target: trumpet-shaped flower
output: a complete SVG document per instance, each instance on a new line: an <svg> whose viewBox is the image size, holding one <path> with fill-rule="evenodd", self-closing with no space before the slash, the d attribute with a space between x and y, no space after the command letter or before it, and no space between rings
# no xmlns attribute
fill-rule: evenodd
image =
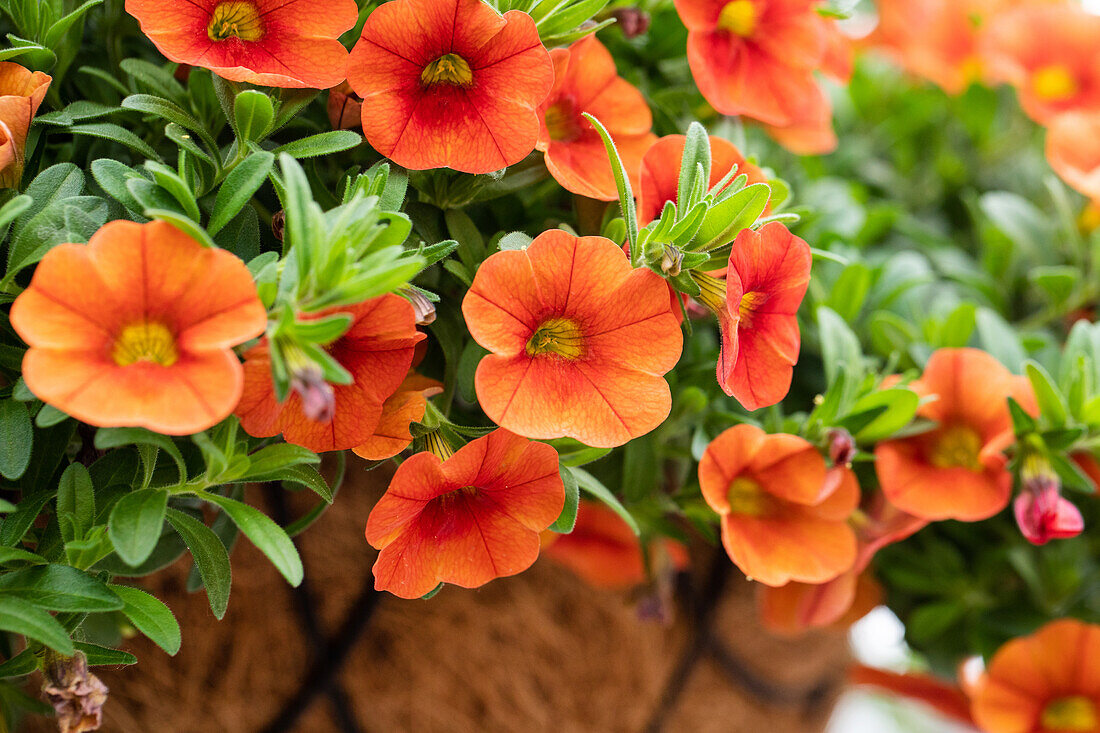
<svg viewBox="0 0 1100 733"><path fill-rule="evenodd" d="M30 347L23 361L23 375L29 389L41 400L84 422L103 427L137 426L169 435L188 435L214 426L232 412L242 393L242 366L231 348L263 333L268 319L246 265L228 252L206 247L165 222L141 224L116 220L99 229L87 245L63 244L49 250L38 265L30 286L14 301L10 323Z"/></svg>
<svg viewBox="0 0 1100 733"><path fill-rule="evenodd" d="M423 419L429 397L442 393L444 388L442 383L411 371L394 394L389 397L383 404L382 414L372 436L352 450L355 454L368 460L383 460L394 456L409 447L412 442L411 424Z"/></svg>
<svg viewBox="0 0 1100 733"><path fill-rule="evenodd" d="M1069 113L1059 116L1051 123L1047 133L1046 146L1046 156L1051 166L1066 183L1094 201L1100 201L1100 110L1090 113Z"/></svg>
<svg viewBox="0 0 1100 733"><path fill-rule="evenodd" d="M828 480L825 460L810 443L794 435L769 435L754 426L742 424L724 431L707 447L699 466L699 481L705 501L721 516L722 541L731 559L748 576L769 586L781 586L791 581L824 583L848 571L856 560L856 535L846 521L860 500L856 481Z"/></svg>
<svg viewBox="0 0 1100 733"><path fill-rule="evenodd" d="M771 222L757 231L746 229L739 233L730 255L724 302L714 303L722 330L721 351L717 367L717 376L720 386L746 409L753 410L778 403L787 395L799 354L801 339L796 313L808 289L812 260L809 244L792 234L781 223Z"/></svg>
<svg viewBox="0 0 1100 733"><path fill-rule="evenodd" d="M538 109L543 123L536 148L545 152L546 164L551 174L564 188L578 195L609 201L617 198L617 189L611 165L602 141L592 125L581 114L590 113L602 123L613 138L633 187L637 189L642 157L657 138L651 133L652 115L642 93L618 75L612 55L592 34L564 49L554 49L551 53L555 71L555 82L550 94Z"/></svg>
<svg viewBox="0 0 1100 733"><path fill-rule="evenodd" d="M344 80L348 53L338 39L340 35L354 27L359 16L355 0L126 0L125 10L139 21L142 30L165 56L173 62L203 67L228 80L277 87L325 89L336 86Z"/></svg>
<svg viewBox="0 0 1100 733"><path fill-rule="evenodd" d="M678 362L682 348L682 333L670 309L668 290L664 280L648 269L633 269L622 249L604 237L576 237L559 229L542 233L525 251L501 251L483 262L463 303L463 312L472 338L491 352L477 367L475 386L479 402L490 419L515 433L538 439L572 437L594 447L615 447L652 430L668 416L671 406L670 390L663 376Z"/></svg>
<svg viewBox="0 0 1100 733"><path fill-rule="evenodd" d="M1100 627L1071 619L1050 622L1032 635L1009 641L994 654L984 673L967 692L971 699L971 713L979 728L987 733L1100 733L1100 669L1095 662L1100 652Z"/></svg>
<svg viewBox="0 0 1100 733"><path fill-rule="evenodd" d="M533 150L540 133L538 109L554 82L554 67L529 14L511 10L502 16L482 0L394 0L380 6L368 16L361 38L352 51L347 70L348 81L364 102L363 130L369 143L382 154L408 169L447 167L469 173L488 173L517 163Z"/></svg>
<svg viewBox="0 0 1100 733"><path fill-rule="evenodd" d="M9 62L0 62L0 188L14 188L18 186L23 172L26 140L31 123L49 88L53 78L41 72L32 72L17 64Z"/></svg>
<svg viewBox="0 0 1100 733"><path fill-rule="evenodd" d="M282 434L287 441L317 451L346 450L362 445L374 436L383 418L384 404L401 386L412 364L415 347L425 336L416 330L413 309L408 301L396 295L385 295L351 307L338 307L314 315L319 318L338 313L348 313L353 319L350 329L327 348L328 353L352 375L352 384L334 386L331 414L316 418L297 391L292 391L284 402L277 402L271 370L270 346L265 340L245 354L245 390L236 412L245 431L258 438Z"/></svg>
<svg viewBox="0 0 1100 733"><path fill-rule="evenodd" d="M677 202L680 171L686 139L685 135L669 135L659 139L647 150L642 158L637 210L639 222L643 226L660 216L666 202ZM767 178L759 167L748 162L737 147L722 138L710 136L712 165L708 189L719 184L736 165L737 175L746 174L748 184L767 183Z"/></svg>
<svg viewBox="0 0 1100 733"><path fill-rule="evenodd" d="M429 452L418 453L400 464L386 493L372 509L365 528L368 542L380 552L373 568L375 587L403 598L418 598L444 582L470 588L480 586L496 578L517 574L531 566L539 554L539 533L556 520L564 507L564 485L560 475L557 452L549 445L530 441L504 430L499 430L471 442L444 460Z"/></svg>
<svg viewBox="0 0 1100 733"><path fill-rule="evenodd" d="M889 501L905 512L928 520L953 519L975 521L990 517L1006 507L1012 487L1012 480L1003 451L1015 440L1007 399L1012 396L1026 409L1034 411L1034 397L1027 379L1013 375L992 356L977 349L940 349L931 356L921 378L909 385L921 398L932 398L921 404L916 415L936 422L939 426L926 433L880 443L876 449L876 470L882 489Z"/></svg>
<svg viewBox="0 0 1100 733"><path fill-rule="evenodd" d="M805 100L817 85L812 72L822 64L828 50L829 33L824 20L816 11L817 0L676 0L676 7L688 30L688 59L695 81L708 102L723 114L748 116L768 124L779 126L792 124L797 117L801 100Z"/></svg>

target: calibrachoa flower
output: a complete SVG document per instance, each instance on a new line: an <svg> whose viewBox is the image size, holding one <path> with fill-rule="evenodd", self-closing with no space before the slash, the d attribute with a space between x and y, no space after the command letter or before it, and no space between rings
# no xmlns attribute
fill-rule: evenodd
<svg viewBox="0 0 1100 733"><path fill-rule="evenodd" d="M633 269L622 249L604 237L576 237L560 229L542 233L525 251L503 251L489 257L481 266L461 306L472 338L491 352L478 366L475 381L478 402L490 419L509 430L536 439L572 437L593 447L615 447L654 429L670 414L671 394L663 375L677 363L682 351L682 333L670 309L668 290L664 280L648 269Z"/></svg>
<svg viewBox="0 0 1100 733"><path fill-rule="evenodd" d="M344 81L348 53L338 39L340 35L354 27L358 19L356 0L127 0L124 9L139 21L143 32L170 61L206 68L231 81L278 87L325 89Z"/></svg>
<svg viewBox="0 0 1100 733"><path fill-rule="evenodd" d="M326 110L331 124L334 130L353 129L360 127L362 118L362 102L355 94L350 85L346 81L330 90L326 105Z"/></svg>
<svg viewBox="0 0 1100 733"><path fill-rule="evenodd" d="M666 202L677 203L679 176L686 137L682 135L669 135L661 138L648 149L642 158L637 210L639 222L643 226L660 216ZM708 188L715 186L737 165L738 175L747 175L747 184L766 183L767 178L758 166L748 162L737 147L722 138L710 136L712 164Z"/></svg>
<svg viewBox="0 0 1100 733"><path fill-rule="evenodd" d="M245 354L245 390L236 412L245 431L258 438L282 434L284 439L315 451L352 449L365 443L375 434L383 415L383 405L400 387L412 364L415 346L426 336L416 330L412 305L402 297L391 294L372 299L356 306L335 308L316 314L317 319L337 312L352 315L353 322L348 332L327 347L328 353L352 375L352 384L334 386L331 414L317 416L306 403L308 396L294 389L283 403L277 402L272 379L269 346L265 340Z"/></svg>
<svg viewBox="0 0 1100 733"><path fill-rule="evenodd" d="M555 69L555 82L550 94L538 109L543 123L536 148L545 152L546 165L552 176L566 189L579 195L609 201L617 198L617 190L611 165L602 141L592 125L580 115L587 112L597 118L608 130L614 141L632 185L636 190L642 157L657 138L651 133L652 115L642 93L618 75L612 56L593 34L564 49L555 49L550 53Z"/></svg>
<svg viewBox="0 0 1100 733"><path fill-rule="evenodd" d="M1095 201L1100 201L1100 110L1092 113L1069 113L1059 116L1051 123L1047 133L1046 146L1046 155L1051 167L1069 185Z"/></svg>
<svg viewBox="0 0 1100 733"><path fill-rule="evenodd" d="M644 583L647 578L647 570L639 539L625 521L606 506L583 500L579 506L575 528L568 534L544 533L543 554L567 567L588 583L596 587L615 589L625 589ZM685 568L688 563L688 554L683 544L666 538L651 542L648 550L649 558L662 560L675 569Z"/></svg>
<svg viewBox="0 0 1100 733"><path fill-rule="evenodd" d="M832 105L829 99L820 88L815 87L813 94L806 99L790 125L782 126L765 125L766 132L777 142L788 150L800 155L822 155L834 151L839 143L832 122Z"/></svg>
<svg viewBox="0 0 1100 733"><path fill-rule="evenodd" d="M373 11L366 21L361 38L352 51L347 70L348 81L364 101L363 129L369 143L380 153L409 169L448 168L470 173L488 173L517 163L534 149L540 126L537 109L549 92L554 80L553 66L529 14L512 10L501 16L483 0L391 0Z"/></svg>
<svg viewBox="0 0 1100 733"><path fill-rule="evenodd" d="M1046 459L1036 454L1027 454L1022 460L1021 475L1023 487L1013 503L1014 514L1019 528L1026 539L1036 545L1043 545L1054 539L1067 539L1079 535L1084 529L1083 517L1075 505L1061 495L1061 485L1057 474Z"/></svg>
<svg viewBox="0 0 1100 733"><path fill-rule="evenodd" d="M1034 397L1027 379L1012 374L991 355L975 349L939 349L930 358L921 378L908 386L921 397L930 398L918 408L917 416L938 422L938 428L914 436L880 443L875 450L877 474L885 496L902 511L930 520L951 519L975 521L990 517L1006 507L1012 487L1012 480L1003 451L1015 440L1007 398L1014 397L1026 409L1034 411Z"/></svg>
<svg viewBox="0 0 1100 733"><path fill-rule="evenodd" d="M1097 733L1100 729L1100 667L1094 662L1100 655L1100 627L1071 619L1063 619L1049 623L1033 635L1009 641L996 652L984 673L968 692L971 698L971 711L978 726L987 733Z"/></svg>
<svg viewBox="0 0 1100 733"><path fill-rule="evenodd" d="M99 229L87 245L61 244L48 251L37 267L30 286L17 298L11 309L11 325L30 346L23 363L23 376L29 389L41 400L86 423L106 427L138 426L169 435L193 434L215 425L231 413L242 393L242 366L231 348L263 333L268 318L246 265L235 256L220 249L207 248L165 222L141 224L116 220Z"/></svg>
<svg viewBox="0 0 1100 733"><path fill-rule="evenodd" d="M820 66L827 51L827 29L816 9L817 0L676 0L676 8L689 31L687 53L692 73L701 92L716 110L726 115L745 115L771 125L784 126L796 121L802 100L807 99L817 85L812 72Z"/></svg>
<svg viewBox="0 0 1100 733"><path fill-rule="evenodd" d="M855 480L828 480L825 460L810 443L796 436L782 434L768 435L755 426L742 424L724 431L708 446L699 465L700 486L705 500L721 517L722 541L731 559L748 576L767 585L780 586L792 581L819 583L829 581L848 571L856 560L856 535L846 521L859 502L859 490Z"/></svg>
<svg viewBox="0 0 1100 733"><path fill-rule="evenodd" d="M952 95L962 93L971 83L982 80L987 70L979 46L979 32L990 19L986 16L994 3L990 0L880 0L876 5L879 13L879 24L875 31L874 42L892 54L909 71L931 81Z"/></svg>
<svg viewBox="0 0 1100 733"><path fill-rule="evenodd" d="M470 588L526 570L539 556L539 533L556 520L564 507L564 486L559 472L558 453L551 447L499 429L485 437L474 440L444 460L430 452L419 453L404 461L396 472L387 491L371 511L366 528L367 541L380 552L373 568L375 587L403 598L419 598L443 582Z"/></svg>
<svg viewBox="0 0 1100 733"><path fill-rule="evenodd" d="M796 314L808 288L812 262L811 250L806 242L790 233L784 225L773 221L757 231L746 229L739 233L730 255L724 298L703 296L717 314L722 330L722 343L717 369L718 382L725 392L735 398L748 411L778 403L787 395L799 354L801 338Z"/></svg>
<svg viewBox="0 0 1100 733"><path fill-rule="evenodd" d="M16 188L19 184L24 166L24 152L30 125L52 82L52 77L40 72L32 72L16 63L0 62L0 188Z"/></svg>
<svg viewBox="0 0 1100 733"><path fill-rule="evenodd" d="M1100 17L1089 13L1077 4L1067 3L1048 7L1025 7L999 14L991 20L985 36L992 74L996 80L1012 83L1017 89L1022 107L1028 114L1041 123L1048 123L1058 115L1072 111L1100 111L1100 57L1096 52L1100 29Z"/></svg>
<svg viewBox="0 0 1100 733"><path fill-rule="evenodd" d="M443 392L444 385L437 381L411 371L394 394L383 403L382 414L372 436L353 449L354 453L368 460L381 460L393 457L408 447L413 439L410 429L412 424L423 419L425 412L428 398Z"/></svg>

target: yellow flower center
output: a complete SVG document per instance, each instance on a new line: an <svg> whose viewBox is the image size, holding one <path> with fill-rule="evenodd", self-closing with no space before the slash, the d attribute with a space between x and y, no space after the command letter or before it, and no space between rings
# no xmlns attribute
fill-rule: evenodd
<svg viewBox="0 0 1100 733"><path fill-rule="evenodd" d="M741 37L750 37L756 29L758 18L758 13L753 0L734 0L725 4L720 13L718 23L718 29L727 31Z"/></svg>
<svg viewBox="0 0 1100 733"><path fill-rule="evenodd" d="M1057 699L1048 704L1042 712L1041 723L1044 729L1055 731L1072 731L1089 732L1096 731L1100 725L1095 703L1087 697L1081 696L1070 696Z"/></svg>
<svg viewBox="0 0 1100 733"><path fill-rule="evenodd" d="M115 341L111 356L118 366L128 366L136 362L143 361L167 367L176 363L179 358L173 333L165 325L155 322L139 322L123 328Z"/></svg>
<svg viewBox="0 0 1100 733"><path fill-rule="evenodd" d="M555 141L570 141L576 139L582 131L578 121L573 103L568 100L563 100L547 109L544 118L551 139Z"/></svg>
<svg viewBox="0 0 1100 733"><path fill-rule="evenodd" d="M445 84L462 87L473 86L473 73L467 61L457 54L449 53L429 63L423 70L421 74L421 80L424 85Z"/></svg>
<svg viewBox="0 0 1100 733"><path fill-rule="evenodd" d="M981 81L985 75L983 62L979 56L973 55L966 58L960 65L960 71L964 80L968 84L977 83Z"/></svg>
<svg viewBox="0 0 1100 733"><path fill-rule="evenodd" d="M235 37L243 41L257 41L262 38L264 31L259 10L252 1L231 0L215 6L208 29L208 37L214 41L222 41Z"/></svg>
<svg viewBox="0 0 1100 733"><path fill-rule="evenodd" d="M767 513L771 504L770 497L764 490L759 483L752 479L745 477L737 477L729 486L727 497L731 513L758 517Z"/></svg>
<svg viewBox="0 0 1100 733"><path fill-rule="evenodd" d="M584 355L585 347L583 335L580 329L574 321L563 318L554 318L543 323L530 338L526 346L526 353L530 356L554 355L565 359L572 360L578 359Z"/></svg>
<svg viewBox="0 0 1100 733"><path fill-rule="evenodd" d="M765 293L757 292L744 293L740 301L739 308L739 313L742 324L746 327L751 327L754 315L758 308L766 302L768 297Z"/></svg>
<svg viewBox="0 0 1100 733"><path fill-rule="evenodd" d="M931 453L930 460L933 466L941 469L962 467L974 471L979 471L983 468L979 458L982 441L978 433L970 427L958 425L946 428L940 434L935 443Z"/></svg>
<svg viewBox="0 0 1100 733"><path fill-rule="evenodd" d="M1039 68L1032 77L1032 87L1035 94L1041 99L1048 102L1063 102L1077 95L1079 89L1077 81L1071 70L1063 65L1056 64Z"/></svg>

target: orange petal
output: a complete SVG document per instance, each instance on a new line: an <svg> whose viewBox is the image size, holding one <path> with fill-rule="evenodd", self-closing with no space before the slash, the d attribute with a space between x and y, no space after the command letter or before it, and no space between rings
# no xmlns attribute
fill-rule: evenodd
<svg viewBox="0 0 1100 733"><path fill-rule="evenodd" d="M758 611L763 625L771 632L788 636L797 636L811 629L828 626L839 620L851 607L856 597L857 573L847 572L833 580L822 584L791 583L777 588L759 584L756 594Z"/></svg>
<svg viewBox="0 0 1100 733"><path fill-rule="evenodd" d="M770 586L781 586L791 581L818 583L830 581L851 568L856 556L856 542L854 534L847 523L820 519L808 511L790 510L777 517L754 517L737 514L726 515L722 521L722 540L729 556L748 577Z"/></svg>

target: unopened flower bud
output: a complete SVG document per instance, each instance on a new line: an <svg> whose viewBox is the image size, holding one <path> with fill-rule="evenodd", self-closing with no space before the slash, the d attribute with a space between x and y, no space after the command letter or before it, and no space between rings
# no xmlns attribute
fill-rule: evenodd
<svg viewBox="0 0 1100 733"><path fill-rule="evenodd" d="M56 711L59 730L63 733L81 733L98 730L101 724L103 706L106 702L109 690L95 675L89 672L85 656L79 652L73 657L65 657L49 652L45 667L46 681L42 689L45 697Z"/></svg>
<svg viewBox="0 0 1100 733"><path fill-rule="evenodd" d="M646 12L638 8L629 7L614 10L611 14L617 21L625 37L629 39L635 38L646 33L649 28L651 21L650 15Z"/></svg>
<svg viewBox="0 0 1100 733"><path fill-rule="evenodd" d="M413 307L417 325L421 325L426 326L432 324L436 319L436 306L419 289L409 287L402 290L401 294L411 303Z"/></svg>
<svg viewBox="0 0 1100 733"><path fill-rule="evenodd" d="M684 255L678 248L667 246L664 249L661 265L662 272L669 276L674 277L678 276L681 272Z"/></svg>
<svg viewBox="0 0 1100 733"><path fill-rule="evenodd" d="M1014 512L1019 528L1026 539L1033 544L1042 545L1054 539L1064 539L1074 537L1083 531L1084 525L1082 516L1076 506L1060 495L1060 482L1047 461L1039 456L1027 456L1022 472L1023 489L1014 502Z"/></svg>
<svg viewBox="0 0 1100 733"><path fill-rule="evenodd" d="M285 227L286 221L286 211L280 210L273 215L271 225L272 231L276 239L281 242L284 240Z"/></svg>
<svg viewBox="0 0 1100 733"><path fill-rule="evenodd" d="M835 466L850 466L856 452L856 447L854 439L848 431L842 428L833 428L828 432L827 436L829 443L829 456Z"/></svg>
<svg viewBox="0 0 1100 733"><path fill-rule="evenodd" d="M334 130L340 130L353 129L361 126L362 120L361 115L362 101L354 92L351 86L346 81L330 91L327 103L327 111L330 122Z"/></svg>
<svg viewBox="0 0 1100 733"><path fill-rule="evenodd" d="M311 365L294 371L291 378L290 388L300 396L302 410L308 419L318 422L329 422L334 418L335 404L335 398L333 386L326 381L320 368L315 365Z"/></svg>

